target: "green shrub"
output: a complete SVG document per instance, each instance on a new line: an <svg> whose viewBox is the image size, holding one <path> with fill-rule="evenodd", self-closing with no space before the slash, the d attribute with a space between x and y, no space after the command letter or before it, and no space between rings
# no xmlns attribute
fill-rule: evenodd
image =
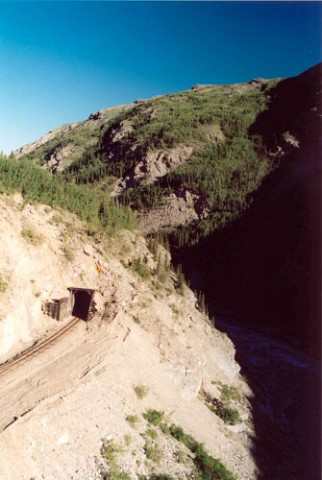
<svg viewBox="0 0 322 480"><path fill-rule="evenodd" d="M217 459L211 456L207 453L202 445L199 445L195 453L194 463L198 469L202 476L202 480L211 480L215 479L226 480L236 480L236 477Z"/></svg>
<svg viewBox="0 0 322 480"><path fill-rule="evenodd" d="M207 407L214 413L222 419L225 423L230 425L234 425L241 422L241 418L239 413L237 409L229 407L220 400L213 398L207 393L203 391L203 396Z"/></svg>
<svg viewBox="0 0 322 480"><path fill-rule="evenodd" d="M119 455L123 452L122 448L112 440L104 440L101 449L101 455L107 464L109 468L109 472L104 474L104 478L107 480L131 480L131 477L126 473L122 471L118 465L118 459Z"/></svg>
<svg viewBox="0 0 322 480"><path fill-rule="evenodd" d="M147 459L151 460L153 462L159 464L162 458L162 452L159 447L156 443L152 441L146 440L143 449Z"/></svg>
<svg viewBox="0 0 322 480"><path fill-rule="evenodd" d="M157 435L157 431L151 428L150 428L146 430L145 435L153 440L155 440L156 439L158 434Z"/></svg>
<svg viewBox="0 0 322 480"><path fill-rule="evenodd" d="M193 460L198 472L200 480L236 480L236 477L217 459L209 455L204 448L202 444L198 443L193 437L185 433L181 427L172 424L169 429L170 435L178 441L184 444L194 455Z"/></svg>
<svg viewBox="0 0 322 480"><path fill-rule="evenodd" d="M133 387L134 391L139 399L142 399L148 395L149 390L148 386L141 384L140 384Z"/></svg>
<svg viewBox="0 0 322 480"><path fill-rule="evenodd" d="M173 424L169 427L169 431L170 435L178 441L184 444L190 451L194 452L197 448L199 444L194 439L191 435L185 433L181 427L174 424Z"/></svg>
<svg viewBox="0 0 322 480"><path fill-rule="evenodd" d="M156 426L160 425L164 417L164 412L152 409L148 409L143 415L144 419L146 420L153 425Z"/></svg>
<svg viewBox="0 0 322 480"><path fill-rule="evenodd" d="M101 454L104 459L110 464L114 464L117 460L119 456L122 452L122 448L112 440L104 440L101 449Z"/></svg>
<svg viewBox="0 0 322 480"><path fill-rule="evenodd" d="M220 386L221 394L221 400L224 402L230 402L231 400L238 401L240 400L240 394L238 391L236 387L224 384Z"/></svg>
<svg viewBox="0 0 322 480"><path fill-rule="evenodd" d="M216 408L215 412L225 423L230 425L234 425L241 422L241 418L239 413L237 409L225 406L223 408L217 409Z"/></svg>
<svg viewBox="0 0 322 480"><path fill-rule="evenodd" d="M136 415L129 415L126 417L126 421L134 428L136 427L137 423L139 423L140 420L138 416Z"/></svg>

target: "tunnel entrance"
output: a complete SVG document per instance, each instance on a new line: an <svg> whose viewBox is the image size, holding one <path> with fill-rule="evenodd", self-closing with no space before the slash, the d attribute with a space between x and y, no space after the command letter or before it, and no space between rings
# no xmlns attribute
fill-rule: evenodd
<svg viewBox="0 0 322 480"><path fill-rule="evenodd" d="M72 288L74 287L68 289L72 296L72 315L86 321L89 320L89 314L91 309L94 290L90 289L80 288Z"/></svg>

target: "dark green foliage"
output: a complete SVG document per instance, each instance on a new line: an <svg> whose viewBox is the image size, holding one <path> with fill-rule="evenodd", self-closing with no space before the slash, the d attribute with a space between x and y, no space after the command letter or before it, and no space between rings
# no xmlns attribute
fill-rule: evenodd
<svg viewBox="0 0 322 480"><path fill-rule="evenodd" d="M220 400L211 397L208 393L204 392L203 396L206 404L209 409L218 416L226 423L230 425L234 425L241 422L240 415L237 409L230 407Z"/></svg>
<svg viewBox="0 0 322 480"><path fill-rule="evenodd" d="M184 444L190 451L195 452L199 445L199 443L191 436L185 433L181 427L174 424L171 424L169 428L169 432L172 437L173 437L178 441Z"/></svg>
<svg viewBox="0 0 322 480"><path fill-rule="evenodd" d="M160 206L164 204L164 197L167 193L171 193L171 189L169 187L168 192L163 186L156 184L149 185L139 185L133 188L128 189L121 195L120 200L123 204L129 205L133 208L138 210L146 208L151 208Z"/></svg>
<svg viewBox="0 0 322 480"><path fill-rule="evenodd" d="M249 133L249 129L259 113L265 109L270 89L275 82L266 82L264 88L216 86L164 96L140 103L129 109L115 109L106 115L99 123L86 122L73 128L58 132L54 138L37 148L29 158L44 165L58 149L65 146L72 146L72 152L65 161L63 175L69 182L92 184L105 191L109 191L116 177L128 176L129 181L126 189L119 198L120 202L137 210L159 207L164 203L167 196L172 193L179 195L188 190L198 196L199 209L208 213L197 222L185 227L178 228L172 235L171 242L176 245L192 244L236 219L251 204L251 194L257 190L263 179L273 168L261 146L261 136L255 133L253 138ZM135 166L153 149L166 150L179 145L189 145L194 149L191 158L151 185L131 183Z"/></svg>
<svg viewBox="0 0 322 480"><path fill-rule="evenodd" d="M63 175L66 180L71 180L77 183L93 183L97 182L107 175L107 169L106 165L101 159L98 153L93 148L84 153L82 157L77 160L65 169Z"/></svg>
<svg viewBox="0 0 322 480"><path fill-rule="evenodd" d="M216 414L222 418L224 422L230 425L234 425L241 422L241 419L239 413L237 409L225 406L221 409L216 409Z"/></svg>
<svg viewBox="0 0 322 480"><path fill-rule="evenodd" d="M143 413L143 418L153 425L156 426L160 425L164 417L164 412L155 410L154 409L150 409Z"/></svg>
<svg viewBox="0 0 322 480"><path fill-rule="evenodd" d="M81 185L66 182L59 176L54 176L26 160L17 160L0 155L0 193L9 193L17 191L21 192L24 197L27 201L44 203L53 207L60 207L78 215L84 221L102 228L107 231L112 232L122 228L133 228L135 224L135 219L133 214L129 208L118 206L114 203L101 191Z"/></svg>
<svg viewBox="0 0 322 480"><path fill-rule="evenodd" d="M241 396L239 392L236 387L224 384L220 386L221 394L221 400L224 402L230 402L231 400L238 401L241 399Z"/></svg>
<svg viewBox="0 0 322 480"><path fill-rule="evenodd" d="M100 452L102 457L107 464L109 468L109 472L103 472L103 478L107 480L129 480L132 478L126 472L122 471L118 465L118 457L122 452L122 448L112 440L104 440Z"/></svg>
<svg viewBox="0 0 322 480"><path fill-rule="evenodd" d="M185 433L182 428L174 424L169 427L169 434L178 441L182 443L195 455L193 460L197 469L200 480L236 480L236 478L219 460L209 455L204 448L204 446L196 441L193 437Z"/></svg>
<svg viewBox="0 0 322 480"><path fill-rule="evenodd" d="M211 456L205 451L204 447L200 444L195 451L195 455L194 462L199 472L200 476L200 480L236 480L236 477L217 459Z"/></svg>
<svg viewBox="0 0 322 480"><path fill-rule="evenodd" d="M121 195L122 201L136 209L154 208L163 204L167 195L188 190L199 195L201 205L209 211L208 215L196 224L179 229L173 236L176 243L180 245L197 242L200 238L236 219L251 203L250 194L258 188L264 177L272 170L272 164L259 147L261 136L250 137L248 130L258 114L266 107L267 96L260 89L241 92L227 87L211 87L203 90L172 95L149 101L122 114L122 120L130 122L133 128L125 139L120 140L119 150L114 160L118 166L114 165L110 173L117 176L117 172L128 173L149 148L167 149L179 144L192 145L195 151L189 160L151 185L138 185L129 189ZM121 120L116 118L112 127L108 128L107 135L120 125ZM133 154L132 144L137 148ZM108 139L105 148L109 150ZM271 88L268 82L267 91Z"/></svg>

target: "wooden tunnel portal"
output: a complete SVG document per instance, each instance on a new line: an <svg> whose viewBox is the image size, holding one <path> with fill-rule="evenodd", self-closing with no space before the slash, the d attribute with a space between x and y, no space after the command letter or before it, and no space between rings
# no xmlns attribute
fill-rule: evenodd
<svg viewBox="0 0 322 480"><path fill-rule="evenodd" d="M72 316L74 316L86 321L89 320L89 316L91 309L92 305L93 297L95 290L92 289L73 287L68 288L71 296L71 312Z"/></svg>

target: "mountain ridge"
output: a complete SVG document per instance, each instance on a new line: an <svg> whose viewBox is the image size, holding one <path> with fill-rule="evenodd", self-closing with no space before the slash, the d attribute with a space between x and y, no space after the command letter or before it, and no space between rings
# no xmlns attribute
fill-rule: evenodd
<svg viewBox="0 0 322 480"><path fill-rule="evenodd" d="M296 336L296 341L317 352L318 324L317 290L319 269L308 263L308 255L314 255L310 245L315 244L316 264L320 264L319 232L319 179L321 175L320 146L321 118L321 63L292 78L271 80L259 79L242 84L194 86L192 90L135 102L128 106L91 115L85 123L90 131L84 134L84 122L79 124L84 136L73 136L75 131L41 145L25 156L25 160L40 164L69 182L85 184L135 211L141 228L146 235L165 236L169 239L174 259L183 265L185 273L196 289L209 291L207 301L212 310L230 307L229 302L237 307L236 315L253 309L252 316L275 317L273 329L284 331L283 325L294 322L296 333L289 331L286 336ZM252 287L257 292L255 299L271 298L270 313L262 315L259 301L252 305ZM311 319L302 338L303 317L308 310ZM195 281L201 266L205 264L202 281ZM202 251L209 253L214 262L201 259ZM234 244L236 240L240 243L240 255L236 255ZM260 264L270 272L264 282L264 270L257 269ZM69 149L80 148L75 159ZM217 289L213 299L211 286L214 281ZM209 272L210 264L214 273L211 279ZM253 244L252 254L246 247ZM218 256L221 251L226 265ZM246 228L252 233L244 234ZM256 262L251 258L256 253Z"/></svg>

